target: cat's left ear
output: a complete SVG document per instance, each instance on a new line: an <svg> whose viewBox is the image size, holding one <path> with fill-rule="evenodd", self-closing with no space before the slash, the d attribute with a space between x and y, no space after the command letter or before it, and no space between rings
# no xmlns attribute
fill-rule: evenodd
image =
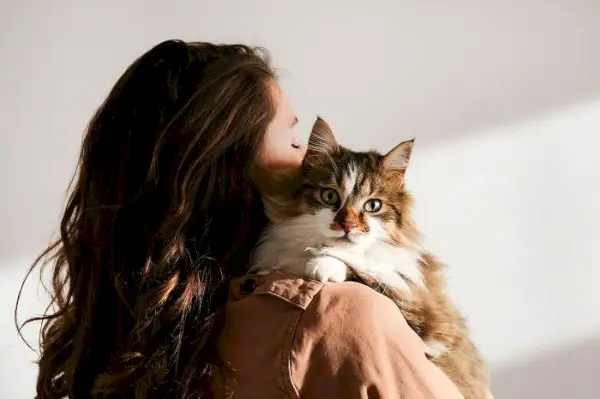
<svg viewBox="0 0 600 399"><path fill-rule="evenodd" d="M318 116L312 128L308 143L307 150L304 161L304 165L315 165L324 160L329 161L331 155L339 151L339 146L332 129L326 121L319 117Z"/></svg>
<svg viewBox="0 0 600 399"><path fill-rule="evenodd" d="M385 169L390 172L399 173L403 176L408 166L410 158L414 144L415 138L405 141L401 143L395 147L384 156L382 164Z"/></svg>

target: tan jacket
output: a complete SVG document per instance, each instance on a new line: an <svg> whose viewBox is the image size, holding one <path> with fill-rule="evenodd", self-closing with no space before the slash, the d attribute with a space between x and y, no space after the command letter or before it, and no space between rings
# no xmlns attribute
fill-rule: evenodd
<svg viewBox="0 0 600 399"><path fill-rule="evenodd" d="M213 381L215 397L274 399L279 398L331 399L396 398L438 398L449 399L462 397L451 381L424 356L424 343L409 327L397 308L389 299L362 285L355 283L321 283L281 273L276 272L263 276L250 276L234 281L231 286L230 300L226 307L225 322L219 338L219 355L229 365L230 373L217 373Z"/></svg>

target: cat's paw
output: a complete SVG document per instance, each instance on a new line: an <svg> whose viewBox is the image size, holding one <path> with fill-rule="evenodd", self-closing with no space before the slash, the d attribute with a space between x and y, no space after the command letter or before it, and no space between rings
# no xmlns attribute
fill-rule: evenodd
<svg viewBox="0 0 600 399"><path fill-rule="evenodd" d="M425 354L431 358L436 358L440 357L449 352L448 346L443 343L439 341L433 340L435 341L429 341L425 342Z"/></svg>
<svg viewBox="0 0 600 399"><path fill-rule="evenodd" d="M341 282L346 281L348 272L346 264L339 259L327 256L319 256L311 259L307 264L307 270L310 276L320 282Z"/></svg>

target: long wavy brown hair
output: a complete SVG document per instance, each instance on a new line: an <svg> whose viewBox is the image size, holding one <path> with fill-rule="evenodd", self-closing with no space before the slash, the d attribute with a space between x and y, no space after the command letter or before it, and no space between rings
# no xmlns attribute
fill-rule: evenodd
<svg viewBox="0 0 600 399"><path fill-rule="evenodd" d="M244 272L245 260L264 224L264 214L250 176L253 162L275 111L270 89L275 78L264 51L241 45L219 45L171 40L159 44L137 59L123 74L91 120L84 138L80 158L60 227L60 238L37 258L27 276L38 266L52 267L51 303L45 315L24 322L42 321L41 350L36 391L38 398L172 398L208 397L211 369L220 367L211 332L216 330L219 311L225 302L228 279Z"/></svg>

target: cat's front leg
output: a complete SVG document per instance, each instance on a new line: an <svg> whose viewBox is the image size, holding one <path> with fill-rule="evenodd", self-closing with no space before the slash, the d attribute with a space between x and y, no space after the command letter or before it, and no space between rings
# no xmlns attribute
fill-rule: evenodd
<svg viewBox="0 0 600 399"><path fill-rule="evenodd" d="M306 263L306 271L308 276L318 281L323 282L331 281L332 282L342 282L347 280L348 269L345 263L341 260L337 258L329 256L315 256Z"/></svg>

